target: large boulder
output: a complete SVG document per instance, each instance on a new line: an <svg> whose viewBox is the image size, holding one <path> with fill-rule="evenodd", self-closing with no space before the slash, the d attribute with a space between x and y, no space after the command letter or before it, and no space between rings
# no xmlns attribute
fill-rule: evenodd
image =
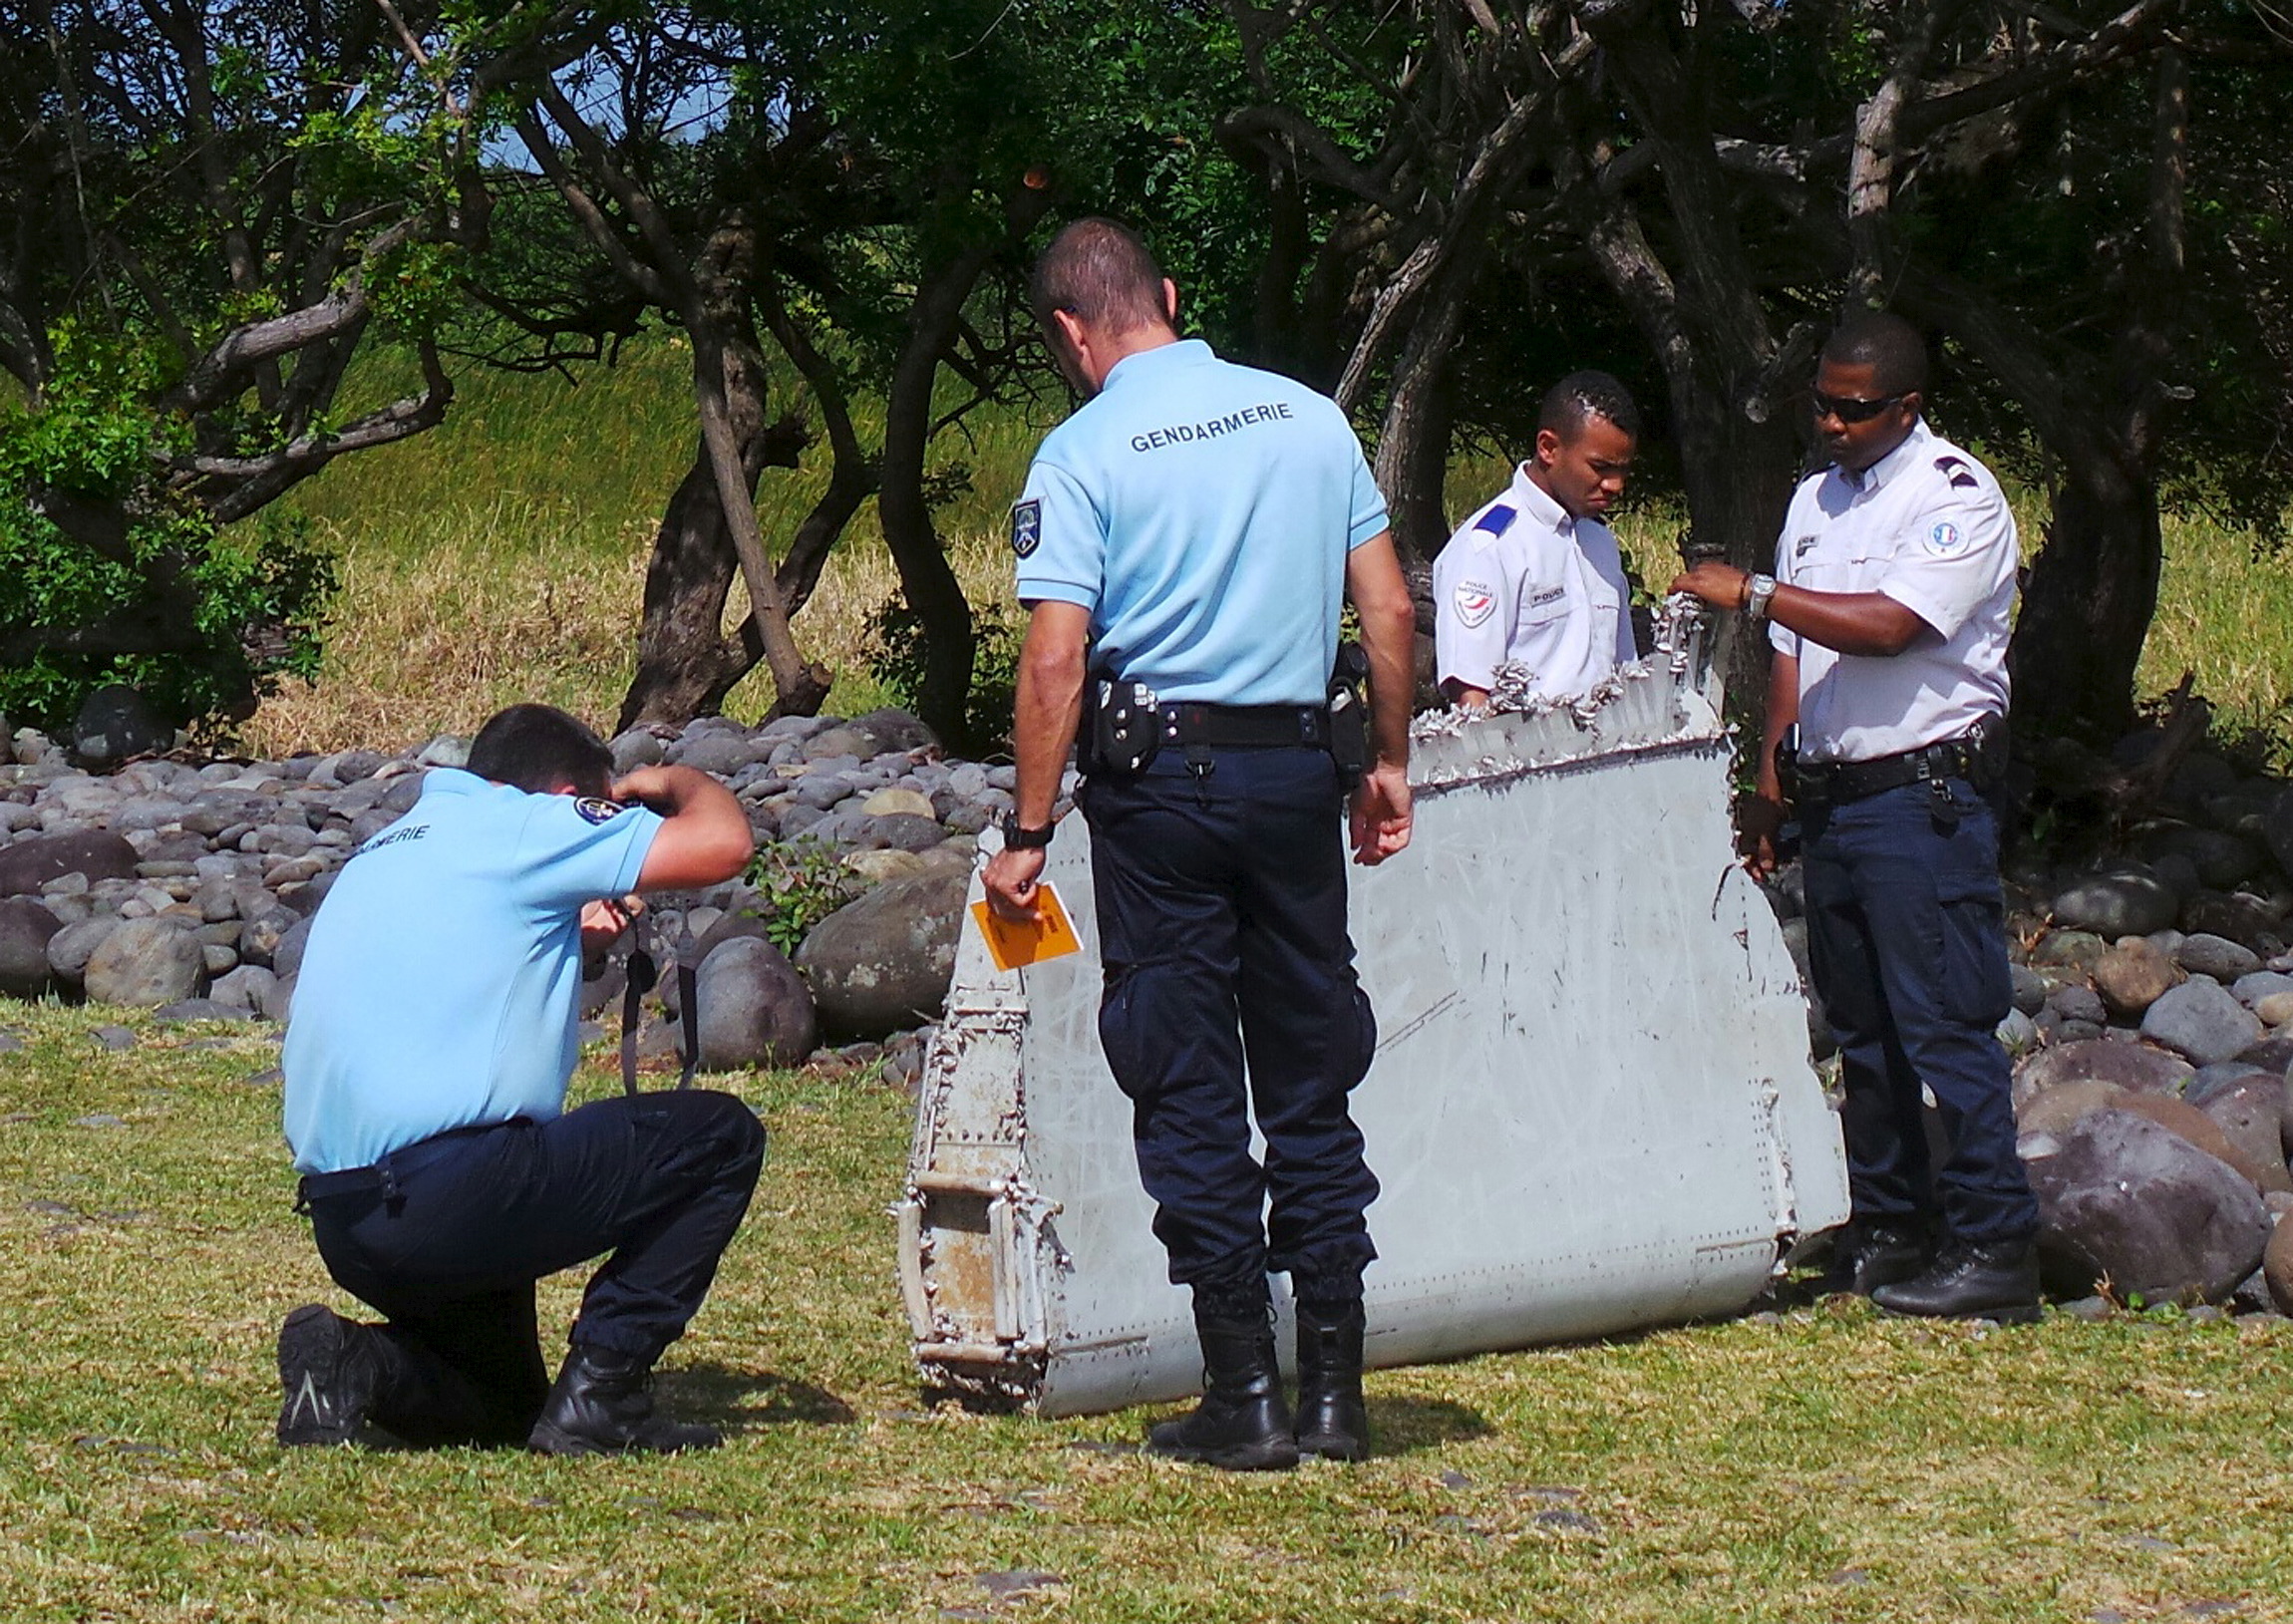
<svg viewBox="0 0 2293 1624"><path fill-rule="evenodd" d="M2213 1089L2196 1108L2215 1123L2237 1152L2237 1163L2248 1168L2258 1187L2265 1190L2293 1191L2293 1180L2281 1140L2284 1086L2282 1078L2263 1071L2247 1070L2241 1077Z"/></svg>
<svg viewBox="0 0 2293 1624"><path fill-rule="evenodd" d="M2181 929L2190 934L2215 934L2252 950L2263 959L2284 950L2289 928L2264 900L2248 893L2202 891L2184 900L2178 918Z"/></svg>
<svg viewBox="0 0 2293 1624"><path fill-rule="evenodd" d="M944 1005L965 906L968 875L952 870L921 874L880 885L819 922L803 942L796 959L811 984L823 1026L835 1035L871 1039L937 1019Z"/></svg>
<svg viewBox="0 0 2293 1624"><path fill-rule="evenodd" d="M2173 958L2144 937L2126 937L2105 952L2092 971L2095 988L2110 1011L2124 1018L2138 1018L2158 999L2184 979Z"/></svg>
<svg viewBox="0 0 2293 1624"><path fill-rule="evenodd" d="M818 1040L818 1019L814 999L802 975L772 943L757 935L736 935L716 946L700 963L695 982L699 1063L704 1070L723 1071L755 1067L786 1067L800 1064Z"/></svg>
<svg viewBox="0 0 2293 1624"><path fill-rule="evenodd" d="M2194 1068L2177 1056L2137 1044L2096 1039L2054 1045L2025 1060L2015 1071L2013 1090L2018 1109L2028 1098L2073 1081L2089 1080L2109 1083L2130 1092L2176 1095L2194 1074Z"/></svg>
<svg viewBox="0 0 2293 1624"><path fill-rule="evenodd" d="M23 998L37 997L50 987L53 974L48 948L61 929L57 916L38 901L26 896L11 896L0 900L0 993Z"/></svg>
<svg viewBox="0 0 2293 1624"><path fill-rule="evenodd" d="M2138 1296L2146 1302L2224 1300L2258 1265L2272 1229L2271 1216L2254 1186L2234 1168L2161 1125L2132 1112L2105 1108L2061 1135L2026 1137L2022 1149L2041 1211L2040 1245L2057 1288L2082 1290L2103 1278L2122 1296Z"/></svg>
<svg viewBox="0 0 2293 1624"><path fill-rule="evenodd" d="M106 830L82 830L34 836L0 849L0 896L34 893L51 880L73 873L83 874L92 884L107 879L134 878L141 855L126 836Z"/></svg>
<svg viewBox="0 0 2293 1624"><path fill-rule="evenodd" d="M101 944L122 922L114 915L98 914L64 927L55 934L48 947L49 964L58 981L74 991L82 987L87 963Z"/></svg>
<svg viewBox="0 0 2293 1624"><path fill-rule="evenodd" d="M155 1008L201 995L207 980L202 944L192 930L174 918L149 917L127 920L103 939L87 962L82 979L88 998L93 1002Z"/></svg>
<svg viewBox="0 0 2293 1624"><path fill-rule="evenodd" d="M2232 1059L2262 1036L2261 1021L2215 981L2197 978L2170 989L2149 1006L2142 1019L2141 1034L2145 1039L2171 1050L2199 1066Z"/></svg>

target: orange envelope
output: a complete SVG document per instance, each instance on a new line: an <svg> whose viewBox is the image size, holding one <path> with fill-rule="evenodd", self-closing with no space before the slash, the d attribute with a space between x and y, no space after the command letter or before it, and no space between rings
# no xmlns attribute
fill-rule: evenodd
<svg viewBox="0 0 2293 1624"><path fill-rule="evenodd" d="M1036 920L1012 922L995 913L986 901L974 902L971 907L998 970L1007 971L1080 951L1080 943L1054 886L1047 882L1039 886L1040 917Z"/></svg>

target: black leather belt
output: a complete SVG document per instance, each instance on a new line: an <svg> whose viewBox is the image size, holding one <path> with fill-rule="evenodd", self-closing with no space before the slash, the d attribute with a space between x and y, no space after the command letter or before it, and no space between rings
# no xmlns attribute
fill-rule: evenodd
<svg viewBox="0 0 2293 1624"><path fill-rule="evenodd" d="M391 1152L373 1165L300 1176L294 1211L308 1214L313 1202L379 1190L385 1202L401 1200L398 1159L413 1155L417 1165L429 1157L413 1154L471 1135L491 1132L507 1124L482 1124L446 1131Z"/></svg>
<svg viewBox="0 0 2293 1624"><path fill-rule="evenodd" d="M1797 764L1796 800L1802 804L1838 804L1856 801L1919 782L1961 777L1981 790L1995 783L2002 775L2005 740L2003 726L1994 721L1977 727L1965 735L1915 750L1861 762Z"/></svg>
<svg viewBox="0 0 2293 1624"><path fill-rule="evenodd" d="M1329 714L1326 706L1276 706L1242 707L1182 702L1163 704L1158 709L1162 742L1176 745L1215 748L1248 747L1293 747L1326 748L1329 740Z"/></svg>

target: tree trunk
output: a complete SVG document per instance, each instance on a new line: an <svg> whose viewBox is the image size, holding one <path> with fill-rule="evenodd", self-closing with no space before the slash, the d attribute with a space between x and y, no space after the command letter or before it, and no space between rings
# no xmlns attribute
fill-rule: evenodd
<svg viewBox="0 0 2293 1624"><path fill-rule="evenodd" d="M693 466L671 497L654 542L644 589L635 672L620 709L617 731L646 722L676 725L718 710L727 694L765 655L753 612L741 635L726 637L723 624L729 592L741 566L711 452L705 441L697 447ZM719 235L697 269L707 333L688 332L698 354L720 355L724 406L751 500L764 467L795 468L809 437L793 416L767 424L767 373L750 312L749 285L754 255Z"/></svg>
<svg viewBox="0 0 2293 1624"><path fill-rule="evenodd" d="M2045 541L2030 570L2013 645L2014 713L2018 728L2034 734L2078 734L2100 744L2124 732L2131 720L2134 674L2155 604L2161 564L2160 524L2153 481L2097 455L2075 464L2054 495Z"/></svg>

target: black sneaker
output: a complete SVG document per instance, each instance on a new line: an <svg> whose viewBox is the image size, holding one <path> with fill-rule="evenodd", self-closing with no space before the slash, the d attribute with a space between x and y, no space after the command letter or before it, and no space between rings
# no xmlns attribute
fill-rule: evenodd
<svg viewBox="0 0 2293 1624"><path fill-rule="evenodd" d="M1814 1282L1818 1295L1845 1294L1870 1297L1877 1288L1914 1280L1928 1265L1930 1254L1924 1235L1911 1225L1878 1223L1850 1225L1835 1238L1830 1260Z"/></svg>
<svg viewBox="0 0 2293 1624"><path fill-rule="evenodd" d="M1870 1295L1875 1306L1889 1313L1906 1316L1992 1320L2004 1324L2030 1324L2040 1319L2039 1263L2035 1243L2025 1240L1987 1243L1954 1242L1946 1245L1932 1266L1912 1280L1876 1288Z"/></svg>
<svg viewBox="0 0 2293 1624"><path fill-rule="evenodd" d="M277 1362L283 1398L275 1436L281 1447L344 1446L354 1441L375 1399L374 1364L364 1344L368 1329L343 1319L322 1305L306 1305L291 1311L283 1323L277 1339Z"/></svg>

